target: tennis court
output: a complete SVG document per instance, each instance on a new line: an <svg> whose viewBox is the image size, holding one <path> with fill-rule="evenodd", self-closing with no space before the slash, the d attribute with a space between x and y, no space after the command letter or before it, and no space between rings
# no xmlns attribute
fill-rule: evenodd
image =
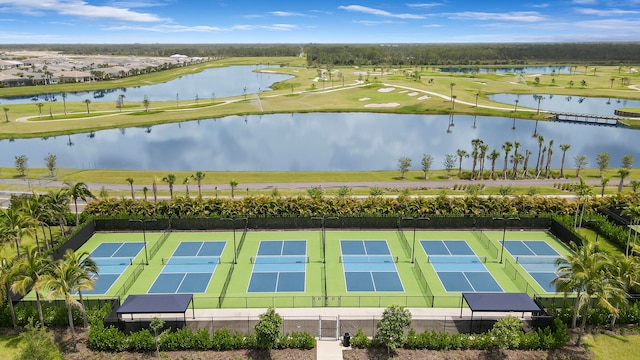
<svg viewBox="0 0 640 360"><path fill-rule="evenodd" d="M226 242L222 241L182 241L178 246L170 258L161 260L164 266L149 290L148 293L152 294L169 293L203 293L205 292L218 263L220 262L220 257L224 249Z"/></svg>
<svg viewBox="0 0 640 360"><path fill-rule="evenodd" d="M250 261L253 265L252 272L248 287L247 292L252 293L279 292L305 292L305 286L306 264L308 260L305 240L261 240L258 249L256 256L251 258Z"/></svg>
<svg viewBox="0 0 640 360"><path fill-rule="evenodd" d="M401 281L395 264L395 260L390 251L386 240L340 240L341 252L341 256L340 261L343 265L346 287L347 292L403 292L404 288Z"/></svg>
<svg viewBox="0 0 640 360"><path fill-rule="evenodd" d="M134 242L127 243L125 242L113 242L109 243L102 243L90 253L90 257L95 261L98 266L98 276L94 284L94 290L85 291L86 294L106 294L112 286L127 269L133 263L133 259L137 256L144 247L144 243Z"/></svg>
<svg viewBox="0 0 640 360"><path fill-rule="evenodd" d="M515 258L516 262L521 265L546 292L556 292L555 285L551 285L551 281L555 280L558 266L556 264L558 260L563 258L559 253L543 240L523 240L521 241L512 240L504 242L505 249Z"/></svg>
<svg viewBox="0 0 640 360"><path fill-rule="evenodd" d="M486 261L486 257L478 257L465 240L421 240L420 243L427 256L427 261L432 265L442 284L447 292L503 292L503 290L485 266Z"/></svg>

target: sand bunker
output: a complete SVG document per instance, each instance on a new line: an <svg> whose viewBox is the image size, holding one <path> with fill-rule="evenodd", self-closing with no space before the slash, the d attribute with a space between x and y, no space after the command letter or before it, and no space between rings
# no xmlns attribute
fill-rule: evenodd
<svg viewBox="0 0 640 360"><path fill-rule="evenodd" d="M416 96L420 93L416 92L412 92L407 94L409 96L413 96L411 97Z"/></svg>
<svg viewBox="0 0 640 360"><path fill-rule="evenodd" d="M430 98L429 96L425 95L420 97L419 96L418 100L425 100Z"/></svg>
<svg viewBox="0 0 640 360"><path fill-rule="evenodd" d="M384 92L382 93L390 92L395 90L395 88L391 87L387 87L389 88L382 88L377 91L380 92Z"/></svg>
<svg viewBox="0 0 640 360"><path fill-rule="evenodd" d="M372 108L386 108L397 107L401 105L398 103L380 103L376 104L368 104L363 107Z"/></svg>
<svg viewBox="0 0 640 360"><path fill-rule="evenodd" d="M368 97L363 97L365 98L360 98L359 101L367 101L371 99Z"/></svg>

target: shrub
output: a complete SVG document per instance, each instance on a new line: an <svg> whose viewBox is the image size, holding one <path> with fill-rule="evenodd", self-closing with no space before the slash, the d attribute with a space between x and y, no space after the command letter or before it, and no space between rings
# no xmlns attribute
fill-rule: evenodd
<svg viewBox="0 0 640 360"><path fill-rule="evenodd" d="M518 348L523 330L522 322L517 318L512 316L508 316L497 321L489 332L490 335L495 339L495 343L499 348L506 349L513 349Z"/></svg>
<svg viewBox="0 0 640 360"><path fill-rule="evenodd" d="M37 324L34 325L33 319L25 326L25 331L21 333L19 351L15 359L18 360L62 360L64 359L60 350L53 342L51 334L43 327Z"/></svg>
<svg viewBox="0 0 640 360"><path fill-rule="evenodd" d="M347 186L341 186L338 190L337 194L339 198L340 197L346 197L351 196L353 192L351 188Z"/></svg>
<svg viewBox="0 0 640 360"><path fill-rule="evenodd" d="M234 338L231 334L226 328L222 328L214 331L212 339L212 348L218 351L225 350L229 350L234 348L233 343Z"/></svg>
<svg viewBox="0 0 640 360"><path fill-rule="evenodd" d="M154 337L148 329L142 329L141 331L135 332L130 333L127 339L126 344L127 350L133 352L148 352L155 351L156 347Z"/></svg>
<svg viewBox="0 0 640 360"><path fill-rule="evenodd" d="M206 329L197 329L195 333L193 333L192 345L192 349L197 350L209 350L213 348L213 340L209 333ZM224 350L233 349L230 345L232 340L229 335L229 339L226 343Z"/></svg>
<svg viewBox="0 0 640 360"><path fill-rule="evenodd" d="M362 329L358 329L358 330L355 335L352 336L350 342L351 346L355 348L367 348L371 346L371 341L366 334L363 333Z"/></svg>
<svg viewBox="0 0 640 360"><path fill-rule="evenodd" d="M369 193L371 197L381 196L385 193L383 189L379 187L371 187Z"/></svg>
<svg viewBox="0 0 640 360"><path fill-rule="evenodd" d="M117 352L124 351L127 346L126 336L116 328L112 326L106 327L99 325L94 325L90 327L88 335L88 346L91 350L98 351Z"/></svg>
<svg viewBox="0 0 640 360"><path fill-rule="evenodd" d="M321 198L324 194L324 189L321 189L323 188L318 186L316 187L312 187L307 189L307 193L310 197L315 199L317 198Z"/></svg>

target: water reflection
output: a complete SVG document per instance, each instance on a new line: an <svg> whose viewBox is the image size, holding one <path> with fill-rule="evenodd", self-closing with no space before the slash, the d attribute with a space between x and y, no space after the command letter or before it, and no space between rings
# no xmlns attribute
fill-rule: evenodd
<svg viewBox="0 0 640 360"><path fill-rule="evenodd" d="M515 104L518 100L518 106L537 109L539 105L541 110L564 112L571 113L588 114L608 116L614 116L615 109L625 107L640 107L640 100L615 99L607 98L576 96L567 96L548 94L495 94L488 96L491 100L507 104Z"/></svg>
<svg viewBox="0 0 640 360"><path fill-rule="evenodd" d="M81 102L87 99L104 102L116 102L123 96L124 105L128 102L140 102L147 98L153 101L184 100L194 101L205 98L226 97L258 93L262 91L268 91L273 83L289 79L293 76L266 72L254 72L267 66L241 66L207 69L202 72L183 76L165 83L125 88L66 93L65 102ZM34 102L48 102L63 101L60 93L5 98L0 98L1 104L14 104Z"/></svg>
<svg viewBox="0 0 640 360"><path fill-rule="evenodd" d="M255 116L235 116L213 120L196 121L147 127L99 131L91 136L81 134L43 139L17 139L13 141L0 141L0 166L13 167L14 156L25 154L29 158L29 167L45 167L44 158L49 154L56 154L59 167L80 168L130 169L158 170L305 171L396 169L399 158L407 156L414 160L413 168L418 169L422 154L430 154L434 157L433 168L441 168L446 154L455 154L458 149L471 150L471 139L480 139L492 149L499 149L505 141L520 142L522 154L527 150L537 152L539 139L531 134L543 135L546 141L554 140L557 155L559 144L571 144L565 166L572 167L574 156L584 154L591 160L589 166L596 166L595 155L602 152L610 152L612 166L619 166L619 159L626 154L633 154L636 159L640 158L636 144L639 133L629 129L519 120L507 118L442 115L407 115L356 113L322 113L318 114L283 114ZM553 156L552 167L560 167L560 156Z"/></svg>

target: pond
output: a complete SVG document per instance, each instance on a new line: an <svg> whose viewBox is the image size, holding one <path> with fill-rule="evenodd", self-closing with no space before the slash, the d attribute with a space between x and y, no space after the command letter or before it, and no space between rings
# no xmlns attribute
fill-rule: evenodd
<svg viewBox="0 0 640 360"><path fill-rule="evenodd" d="M201 72L183 76L164 83L134 87L80 92L70 92L66 94L68 102L81 102L86 99L103 102L116 102L121 94L125 95L124 102L142 102L146 96L151 101L187 100L192 101L197 97L201 98L226 97L257 93L263 91L269 91L272 84L292 78L294 76L283 74L277 74L272 72L256 71L268 66L237 66L206 69ZM61 94L43 94L35 96L26 96L7 98L0 98L0 104L17 104L34 102L63 101Z"/></svg>
<svg viewBox="0 0 640 360"><path fill-rule="evenodd" d="M520 142L522 154L527 149L533 152L532 161L537 154L538 141L533 132L543 135L547 146L549 140L554 140L552 167L560 168L561 152L558 144L568 144L572 146L567 153L566 167L573 167L573 157L585 154L589 160L589 167L596 167L595 155L607 151L611 156L611 167L618 167L622 156L629 154L640 160L637 144L638 132L630 129L520 120L492 117L454 116L452 126L448 115L414 115L355 113L313 113L309 114L286 114L241 116L154 126L149 128L132 128L39 139L0 140L0 167L14 167L14 156L27 155L29 167L45 167L44 158L49 154L56 154L59 167L75 168L130 169L173 171L219 170L238 171L329 171L396 170L399 157L410 157L413 161L412 168L419 169L422 154L433 155L433 169L441 169L446 154L455 154L458 148L471 153L471 139L481 139L493 149L499 149L505 141ZM471 168L471 160L464 159L463 167Z"/></svg>
<svg viewBox="0 0 640 360"><path fill-rule="evenodd" d="M633 107L640 107L640 100L633 100L613 98L589 97L564 95L542 94L533 95L529 94L524 95L520 94L495 94L488 96L491 100L515 106L515 100L518 100L518 107L524 107L537 109L538 103L536 96L542 96L540 103L541 110L571 113L587 114L609 116L615 116L614 112L616 108Z"/></svg>

